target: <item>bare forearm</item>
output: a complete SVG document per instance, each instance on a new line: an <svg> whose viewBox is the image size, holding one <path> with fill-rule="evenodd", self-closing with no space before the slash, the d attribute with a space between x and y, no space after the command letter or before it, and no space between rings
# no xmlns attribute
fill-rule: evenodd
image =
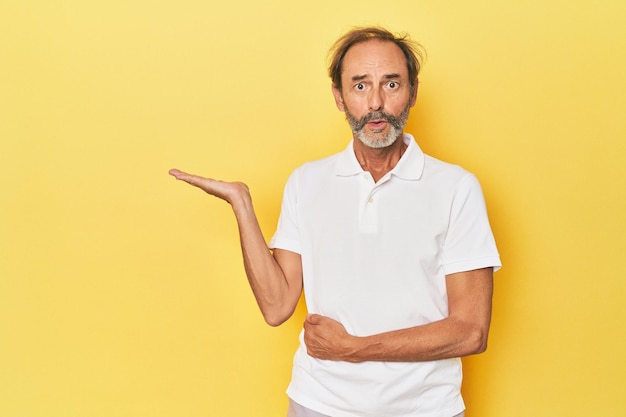
<svg viewBox="0 0 626 417"><path fill-rule="evenodd" d="M352 362L375 361L404 362L427 361L460 357L483 352L486 348L488 329L482 329L477 325L450 318L422 326L364 337L354 337L350 335L352 352L346 351L346 356L344 360Z"/></svg>
<svg viewBox="0 0 626 417"><path fill-rule="evenodd" d="M270 251L263 236L253 208L251 198L243 195L239 201L231 203L237 220L239 231L244 265L247 276L257 302L266 321L271 325L279 325L292 315L302 289L296 284L290 284L282 268Z"/></svg>

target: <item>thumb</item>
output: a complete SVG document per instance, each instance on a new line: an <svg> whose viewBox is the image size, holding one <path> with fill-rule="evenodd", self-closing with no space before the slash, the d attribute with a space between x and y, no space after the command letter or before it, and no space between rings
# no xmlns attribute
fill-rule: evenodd
<svg viewBox="0 0 626 417"><path fill-rule="evenodd" d="M322 318L323 317L317 314L307 314L306 318L306 322L310 323L311 324L319 324Z"/></svg>

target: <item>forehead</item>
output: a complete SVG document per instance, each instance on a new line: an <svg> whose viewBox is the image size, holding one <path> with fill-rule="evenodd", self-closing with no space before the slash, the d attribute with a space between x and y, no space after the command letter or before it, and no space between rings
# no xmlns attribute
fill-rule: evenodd
<svg viewBox="0 0 626 417"><path fill-rule="evenodd" d="M351 47L347 52L344 57L342 68L342 78L347 77L352 77L356 75L375 75L379 73L394 74L398 74L401 76L408 77L408 70L405 56L402 51L395 43L388 41L382 41L374 39L359 43Z"/></svg>

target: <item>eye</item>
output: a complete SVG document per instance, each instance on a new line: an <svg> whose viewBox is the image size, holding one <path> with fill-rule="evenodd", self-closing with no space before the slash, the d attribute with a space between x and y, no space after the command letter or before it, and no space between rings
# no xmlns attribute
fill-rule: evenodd
<svg viewBox="0 0 626 417"><path fill-rule="evenodd" d="M394 89L398 88L399 84L398 83L394 81L390 81L388 84L388 87L392 89Z"/></svg>
<svg viewBox="0 0 626 417"><path fill-rule="evenodd" d="M355 88L360 91L361 91L365 89L365 85L362 83L357 83L355 86Z"/></svg>

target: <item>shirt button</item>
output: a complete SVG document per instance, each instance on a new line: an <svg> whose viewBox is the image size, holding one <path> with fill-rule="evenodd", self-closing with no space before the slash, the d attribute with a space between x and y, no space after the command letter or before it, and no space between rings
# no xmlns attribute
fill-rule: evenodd
<svg viewBox="0 0 626 417"><path fill-rule="evenodd" d="M372 197L370 197L368 201L369 204L370 202L370 204L374 202L372 201L374 201Z"/></svg>

